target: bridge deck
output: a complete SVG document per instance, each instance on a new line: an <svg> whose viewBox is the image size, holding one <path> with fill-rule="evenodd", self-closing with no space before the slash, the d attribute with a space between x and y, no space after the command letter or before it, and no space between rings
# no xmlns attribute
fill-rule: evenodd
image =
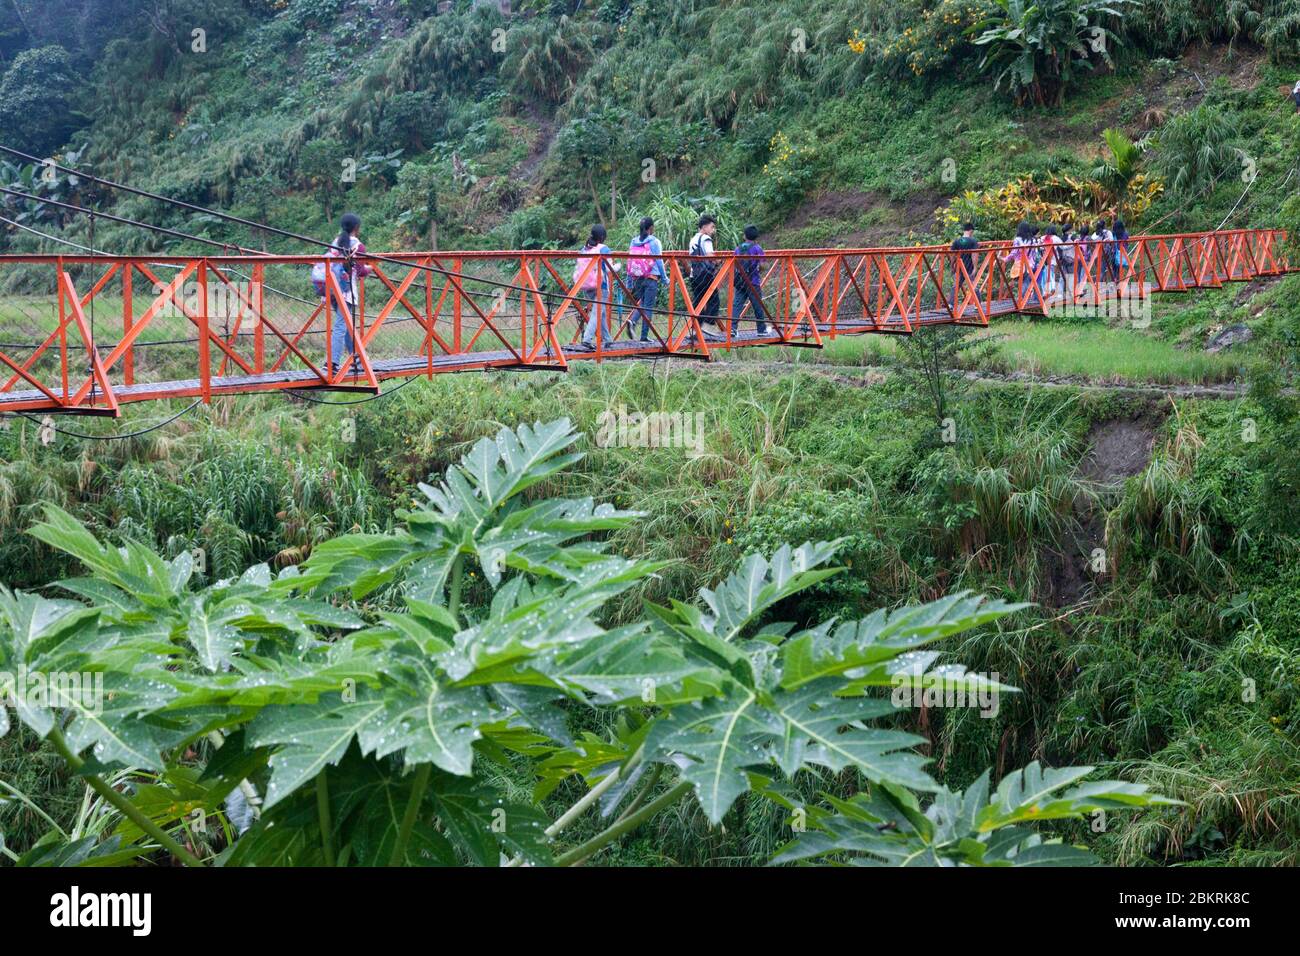
<svg viewBox="0 0 1300 956"><path fill-rule="evenodd" d="M544 352L539 363L521 363L517 353L505 349L448 354L423 355L371 360L372 371L381 380L432 373L447 373L516 367L550 367L559 372L564 367ZM317 374L307 369L281 370L275 372L211 377L209 387L212 395L288 389L324 389ZM598 360L611 361L660 358L674 355L690 358L702 357L687 339L687 348L671 350L661 343L623 338L603 345L599 354L570 345L561 347L565 362ZM157 399L198 397L203 393L203 383L197 378L137 383L129 385L112 383L113 393L119 402ZM906 332L905 323L896 317L883 323L859 319L838 320L835 324L820 322L815 325L821 336ZM770 331L766 334L740 329L728 341L704 341L710 350L783 345L787 340ZM47 397L35 388L0 393L0 413L11 406L26 407ZM930 309L911 318L912 325L954 324L950 312ZM1007 299L994 302L988 314L1003 316L1016 312L1016 301ZM806 326L792 340L795 345L812 345L812 337ZM965 310L959 321L978 320L978 311L972 307ZM364 385L357 376L343 380L348 389ZM93 389L97 405L102 404L102 392ZM83 406L92 407L89 395Z"/></svg>

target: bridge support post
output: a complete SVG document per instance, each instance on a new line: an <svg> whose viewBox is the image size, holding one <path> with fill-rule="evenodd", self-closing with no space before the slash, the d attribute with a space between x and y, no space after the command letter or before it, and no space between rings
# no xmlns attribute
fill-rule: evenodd
<svg viewBox="0 0 1300 956"><path fill-rule="evenodd" d="M59 320L59 342L61 373L62 399L65 404L69 397L68 364L68 355L66 329L67 325L67 306L62 278L65 274L65 267L63 257L59 256L56 263L57 272L56 279L58 294Z"/></svg>
<svg viewBox="0 0 1300 956"><path fill-rule="evenodd" d="M453 271L456 277L455 282L455 288L453 292L453 351L459 354L462 350L462 297L460 277L462 270L462 261L459 257L453 261Z"/></svg>
<svg viewBox="0 0 1300 956"><path fill-rule="evenodd" d="M202 400L206 404L211 404L211 377L209 336L210 336L207 277L208 264L205 258L198 263L198 287L200 300L199 317L200 338L199 345L199 374Z"/></svg>
<svg viewBox="0 0 1300 956"><path fill-rule="evenodd" d="M255 308L256 312L254 330L254 368L257 373L265 372L264 349L264 265L258 264L253 267L254 294Z"/></svg>
<svg viewBox="0 0 1300 956"><path fill-rule="evenodd" d="M125 263L122 268L123 312L123 338L129 337L134 323L133 300L133 281L134 265L130 263ZM131 386L134 382L134 348L132 343L127 348L123 356L123 382L125 386Z"/></svg>

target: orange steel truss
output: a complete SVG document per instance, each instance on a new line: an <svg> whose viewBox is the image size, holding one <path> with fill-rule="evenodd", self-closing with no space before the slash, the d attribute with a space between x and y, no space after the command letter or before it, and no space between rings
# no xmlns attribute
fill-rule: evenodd
<svg viewBox="0 0 1300 956"><path fill-rule="evenodd" d="M939 247L771 251L758 260L765 329L761 331L751 303L731 322L738 282L746 287L746 258L719 253L709 288L694 294L686 253L663 253L667 280L645 322L648 341L643 340L623 254L583 257L579 253L546 251L401 253L364 259L374 274L358 282L355 308L347 309L343 290L331 271L322 300L307 279L319 256L0 256L0 277L13 292L0 307L0 411L115 415L128 402L297 389L378 390L382 379L499 368L566 370L573 361L675 356L708 360L729 349L776 345L818 347L836 336L883 333L909 334L922 326L944 324L987 326L995 317L1083 306L1138 306L1154 293L1187 291L1293 272L1285 256L1285 233L1278 230L1235 230L1210 233L1140 236L1118 244L1079 246L1073 265L1044 257L1037 265L1006 243L988 243L966 254ZM331 356L330 329L343 321L355 344L349 356ZM585 296L578 291L597 270L607 279L604 292ZM592 313L598 314L593 351L578 347ZM711 299L720 318L713 328L706 321Z"/></svg>

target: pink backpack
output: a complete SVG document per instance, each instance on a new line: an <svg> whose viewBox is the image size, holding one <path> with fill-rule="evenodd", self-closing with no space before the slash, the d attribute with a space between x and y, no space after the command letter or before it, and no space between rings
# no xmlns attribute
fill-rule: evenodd
<svg viewBox="0 0 1300 956"><path fill-rule="evenodd" d="M596 265L588 271L588 266L592 260L592 256L581 256L576 259L573 280L575 289L583 291L595 290L600 284L600 266ZM583 253L598 247L591 246L584 246Z"/></svg>
<svg viewBox="0 0 1300 956"><path fill-rule="evenodd" d="M635 255L628 258L628 277L633 279L649 277L655 273L655 260L649 255ZM638 251L649 252L651 248L650 237L647 237L643 240L633 239L629 248L629 254Z"/></svg>

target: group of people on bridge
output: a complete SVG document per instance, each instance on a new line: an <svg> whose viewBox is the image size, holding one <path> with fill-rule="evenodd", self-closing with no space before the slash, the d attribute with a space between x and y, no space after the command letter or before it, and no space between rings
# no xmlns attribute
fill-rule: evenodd
<svg viewBox="0 0 1300 956"><path fill-rule="evenodd" d="M588 351L612 342L625 331L630 340L640 320L640 342L648 342L661 289L670 281L652 217L641 218L637 235L630 240L625 260L614 259L604 225L594 224L575 262L570 297L589 306L580 342L573 347ZM1130 237L1122 219L1078 225L1068 222L1043 228L1022 222L1002 259L1023 300L1048 300L1085 293L1090 283L1118 283L1128 263ZM346 313L355 311L357 281L374 271L364 261L366 250L359 237L360 218L350 212L342 217L340 231L324 261L313 267L312 279L318 296L327 301L327 274L332 271L342 293L342 302L336 295L329 349L331 374L336 373L340 357L356 356L351 321ZM688 244L688 273L700 325L707 341L726 340L720 319L722 283L717 283L716 219L708 213L699 217L697 231ZM768 332L762 290L762 261L765 254L756 225L745 225L742 243L736 247L728 319L734 337L747 309L759 335ZM954 308L979 279L974 254L981 246L973 223L966 223L951 248L955 256ZM625 289L631 293L630 316L613 329L615 310L622 316ZM1094 249L1100 245L1099 267L1093 268ZM617 279L625 264L627 282Z"/></svg>
<svg viewBox="0 0 1300 956"><path fill-rule="evenodd" d="M613 251L606 243L607 231L603 225L594 225L575 262L570 298L588 305L588 315L577 350L594 351L598 342L609 344L625 329L629 339L640 319L640 341L648 343L660 290L670 281L663 257L664 251L651 216L640 219L638 234L631 239L625 260L611 258ZM357 281L374 271L364 260L366 249L359 236L360 218L350 212L342 217L339 232L324 260L313 267L312 279L317 295L328 302L328 274L332 272L342 293L342 301L334 296L334 319L329 343L330 373L337 374L339 358L356 354L350 312L355 312ZM720 288L714 288L718 268L715 249L716 219L708 214L699 217L697 231L689 243L689 275L693 300L701 304L699 316L706 341L722 341L725 337L719 324ZM760 335L766 334L767 326L763 303L761 261L765 254L756 225L745 226L743 242L733 250L737 257L730 308L731 333L735 334L747 307ZM622 315L625 288L631 293L630 316L614 331L612 320L616 310ZM626 282L616 279L626 261Z"/></svg>
<svg viewBox="0 0 1300 956"><path fill-rule="evenodd" d="M662 286L668 283L661 242L654 233L655 223L650 216L640 220L638 235L631 239L626 260L627 278L634 307L628 320L613 331L611 318L622 297L623 285L615 279L623 263L610 257L613 250L606 244L607 231L603 225L594 225L575 263L572 293L592 305L578 349L594 351L599 343L611 343L624 328L631 339L638 319L641 323L640 342L650 342L651 320ZM718 269L715 250L716 220L706 213L698 219L697 231L688 244L691 293L698 309L698 316L706 341L720 341L725 338L719 323L720 287L714 287ZM766 253L758 241L759 229L753 224L744 227L742 243L733 250L737 259L732 282L734 291L729 308L732 335L736 333L746 307L750 308L759 335L766 334L766 316L762 300L762 259ZM590 264L593 256L600 256L597 269Z"/></svg>
<svg viewBox="0 0 1300 956"><path fill-rule="evenodd" d="M1112 225L1105 219L1077 226L1069 221L1044 228L1025 222L1019 224L1009 250L1000 258L1018 287L1021 300L1038 300L1043 304L1052 299L1076 296L1087 291L1091 283L1118 283L1128 265L1130 252L1129 233L1123 221L1117 217ZM961 236L952 243L951 250L958 253L955 270L954 299L960 301L962 291L971 287L978 277L973 252L980 247L973 223L963 224ZM1094 256L1099 264L1093 269Z"/></svg>

